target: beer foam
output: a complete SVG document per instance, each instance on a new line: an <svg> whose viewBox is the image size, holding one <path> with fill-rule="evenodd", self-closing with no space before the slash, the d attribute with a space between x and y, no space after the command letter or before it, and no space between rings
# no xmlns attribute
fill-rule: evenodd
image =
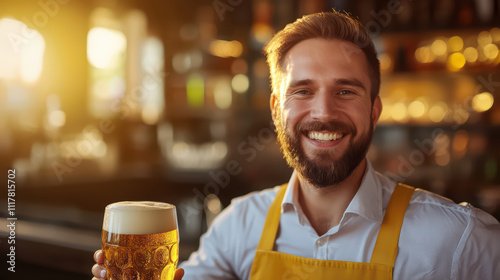
<svg viewBox="0 0 500 280"><path fill-rule="evenodd" d="M124 234L153 234L171 231L177 229L177 219L175 206L171 204L158 202L140 201L124 201L111 204L106 207L103 224L103 229L111 233Z"/></svg>

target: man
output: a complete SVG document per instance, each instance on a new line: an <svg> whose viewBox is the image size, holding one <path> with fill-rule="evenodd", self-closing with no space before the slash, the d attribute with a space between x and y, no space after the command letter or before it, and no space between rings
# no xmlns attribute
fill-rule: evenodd
<svg viewBox="0 0 500 280"><path fill-rule="evenodd" d="M500 279L500 224L490 215L469 205L458 205L449 200L428 192L392 182L374 171L365 157L382 108L378 94L380 82L379 64L374 47L367 31L358 21L342 13L332 12L306 16L289 25L272 39L265 48L271 72L272 92L270 103L273 118L284 155L294 172L287 185L236 198L217 218L201 239L200 248L181 266L185 272L184 279L432 279ZM94 275L99 275L101 266L93 268Z"/></svg>

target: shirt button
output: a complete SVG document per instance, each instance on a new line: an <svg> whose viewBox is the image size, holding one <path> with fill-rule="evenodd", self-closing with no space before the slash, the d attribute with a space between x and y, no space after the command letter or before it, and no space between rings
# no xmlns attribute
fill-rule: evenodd
<svg viewBox="0 0 500 280"><path fill-rule="evenodd" d="M316 244L317 242L317 246L321 246L320 247L324 245L324 241L322 239L318 239L320 240L317 240Z"/></svg>

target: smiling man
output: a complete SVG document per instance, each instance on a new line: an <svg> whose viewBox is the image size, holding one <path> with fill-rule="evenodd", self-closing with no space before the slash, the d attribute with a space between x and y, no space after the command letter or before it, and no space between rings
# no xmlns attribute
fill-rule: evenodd
<svg viewBox="0 0 500 280"><path fill-rule="evenodd" d="M371 95L370 67L366 58L355 44L340 39L318 37L301 41L291 48L281 62L274 70L279 72L272 76L278 80L280 90L272 94L271 101L271 110L277 129L279 141L288 164L295 169L300 183L298 190L299 202L314 229L320 236L340 222L345 210L357 191L366 169L366 161L365 156L369 147L375 126L381 111L380 97ZM278 44L287 39L280 39L278 35L268 48L270 52L284 50L273 49L273 43ZM377 79L379 74L377 70L373 75ZM273 57L269 55L270 64Z"/></svg>
<svg viewBox="0 0 500 280"><path fill-rule="evenodd" d="M458 205L447 199L425 191L393 182L373 170L366 156L382 107L378 94L380 82L379 64L375 49L365 28L350 16L336 12L309 15L297 20L275 35L265 48L271 72L272 92L270 103L273 118L284 156L294 172L287 184L235 199L216 219L201 240L200 249L181 265L185 271L184 279L416 279L500 279L500 225L492 216L467 204ZM98 275L103 266L97 265L93 275Z"/></svg>

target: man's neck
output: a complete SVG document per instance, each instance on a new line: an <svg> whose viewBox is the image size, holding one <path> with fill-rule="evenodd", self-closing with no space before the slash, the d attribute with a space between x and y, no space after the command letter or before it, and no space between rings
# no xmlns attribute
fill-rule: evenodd
<svg viewBox="0 0 500 280"><path fill-rule="evenodd" d="M299 175L298 177L299 183L299 202L304 212L312 226L320 237L331 228L339 224L347 207L355 195L361 184L367 165L365 157L352 173L350 176L340 183L322 188L318 188L310 184Z"/></svg>

